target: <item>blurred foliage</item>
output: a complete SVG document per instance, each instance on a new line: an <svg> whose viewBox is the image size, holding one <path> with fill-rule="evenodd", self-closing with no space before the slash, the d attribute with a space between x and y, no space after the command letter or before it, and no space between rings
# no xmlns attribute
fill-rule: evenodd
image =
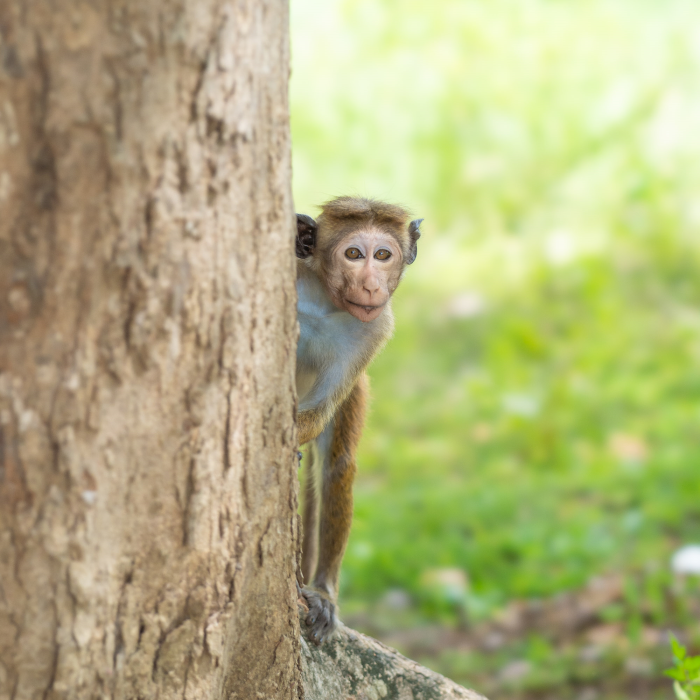
<svg viewBox="0 0 700 700"><path fill-rule="evenodd" d="M373 403L361 450L352 536L343 565L342 598L346 610L397 588L408 592L428 617L456 616L454 601L424 587L425 571L453 568L468 573L467 607L472 618L487 615L511 598L545 596L583 585L591 576L608 571L644 572L650 586L633 594L648 599L661 598L670 555L681 543L700 540L700 6L695 0L441 0L430 5L412 0L336 0L323 4L292 0L292 122L296 210L314 214L314 205L338 194L362 194L404 203L425 220L418 258L395 296L396 334L372 368Z"/></svg>
<svg viewBox="0 0 700 700"><path fill-rule="evenodd" d="M700 700L700 656L691 657L687 655L687 648L681 645L675 637L671 636L671 642L675 667L664 672L670 677L674 679L674 690L677 700Z"/></svg>

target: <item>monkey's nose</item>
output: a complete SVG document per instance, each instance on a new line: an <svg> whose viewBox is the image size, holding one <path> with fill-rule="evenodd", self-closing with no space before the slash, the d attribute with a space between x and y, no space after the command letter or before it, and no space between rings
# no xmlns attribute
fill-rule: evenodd
<svg viewBox="0 0 700 700"><path fill-rule="evenodd" d="M363 284L363 289L368 292L371 296L379 290L381 286L378 279L375 275L369 275L364 278Z"/></svg>

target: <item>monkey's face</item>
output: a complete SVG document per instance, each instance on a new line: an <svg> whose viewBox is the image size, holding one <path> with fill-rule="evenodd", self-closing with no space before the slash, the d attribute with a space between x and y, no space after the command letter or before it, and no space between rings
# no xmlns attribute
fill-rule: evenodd
<svg viewBox="0 0 700 700"><path fill-rule="evenodd" d="M380 316L397 286L400 280L403 267L403 257L401 249L394 237L383 231L371 228L354 231L343 239L330 253L328 276L326 277L329 294L334 304L364 322L372 321Z"/></svg>

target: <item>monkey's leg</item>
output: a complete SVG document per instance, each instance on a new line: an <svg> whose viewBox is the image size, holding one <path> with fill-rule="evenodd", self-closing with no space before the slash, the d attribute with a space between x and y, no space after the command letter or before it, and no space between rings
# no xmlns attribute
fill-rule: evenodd
<svg viewBox="0 0 700 700"><path fill-rule="evenodd" d="M302 571L305 582L310 582L315 572L318 552L319 490L317 465L319 460L316 454L316 445L312 443L307 451L304 467L305 471L303 520Z"/></svg>
<svg viewBox="0 0 700 700"><path fill-rule="evenodd" d="M362 375L346 401L341 405L334 419L318 441L320 456L323 460L321 504L319 535L319 558L312 586L304 591L309 607L306 623L312 628L311 637L318 645L329 637L337 626L336 606L340 566L349 535L352 518L352 487L356 469L356 450L361 434L365 414L367 391L367 375ZM324 440L331 431L330 441Z"/></svg>

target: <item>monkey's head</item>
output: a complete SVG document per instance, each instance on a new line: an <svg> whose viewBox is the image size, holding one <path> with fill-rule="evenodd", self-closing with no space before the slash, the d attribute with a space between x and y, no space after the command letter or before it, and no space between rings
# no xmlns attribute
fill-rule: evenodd
<svg viewBox="0 0 700 700"><path fill-rule="evenodd" d="M364 322L372 321L380 316L398 285L406 265L413 263L417 254L417 241L421 234L419 228L422 219L409 222L409 215L403 208L375 200L341 196L324 204L317 222L307 215L297 214L296 254L315 272L323 283L334 305Z"/></svg>

